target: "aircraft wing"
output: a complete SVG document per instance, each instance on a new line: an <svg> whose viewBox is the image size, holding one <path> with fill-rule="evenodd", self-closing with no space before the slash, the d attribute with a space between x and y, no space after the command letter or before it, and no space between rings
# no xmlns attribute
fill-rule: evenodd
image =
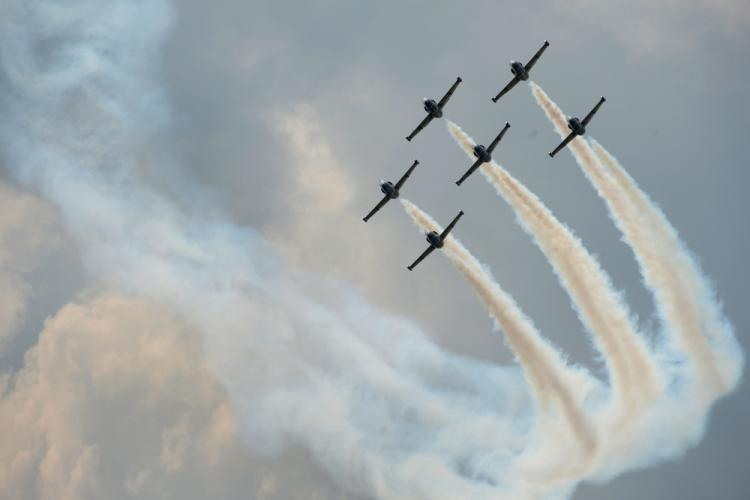
<svg viewBox="0 0 750 500"><path fill-rule="evenodd" d="M407 141L411 141L415 135L416 136L423 128L428 125L433 118L432 114L428 114L426 118L422 120L415 130L405 138Z"/></svg>
<svg viewBox="0 0 750 500"><path fill-rule="evenodd" d="M419 163L420 162L416 159L406 172L398 181L395 185L395 187L398 191L402 187L413 171Z"/></svg>
<svg viewBox="0 0 750 500"><path fill-rule="evenodd" d="M415 267L431 253L435 248L436 247L430 246L410 265L406 267L411 271Z"/></svg>
<svg viewBox="0 0 750 500"><path fill-rule="evenodd" d="M528 73L536 63L546 49L549 45L549 41L545 40L543 45L534 55L525 66L525 69Z"/></svg>
<svg viewBox="0 0 750 500"><path fill-rule="evenodd" d="M377 212L389 201L390 197L387 194L366 216L362 220L366 222Z"/></svg>
<svg viewBox="0 0 750 500"><path fill-rule="evenodd" d="M589 113L581 122L581 123L584 127L587 125L604 102L606 102L606 98L602 96L599 101L595 106Z"/></svg>
<svg viewBox="0 0 750 500"><path fill-rule="evenodd" d="M449 100L457 87L462 81L461 77L459 76L451 87L448 91L438 103L438 107L442 110Z"/></svg>
<svg viewBox="0 0 750 500"><path fill-rule="evenodd" d="M513 88L520 80L520 77L516 75L497 95L493 98L492 99L493 102L497 102L500 98Z"/></svg>
<svg viewBox="0 0 750 500"><path fill-rule="evenodd" d="M553 157L561 150L574 138L575 138L576 133L572 132L560 143L560 145L551 152L549 154L550 157Z"/></svg>
<svg viewBox="0 0 750 500"><path fill-rule="evenodd" d="M460 185L470 176L471 176L482 163L482 159L477 159L472 165L463 175L457 182L456 180L456 185Z"/></svg>
<svg viewBox="0 0 750 500"><path fill-rule="evenodd" d="M492 153L495 148L502 139L505 134L510 127L510 125L507 121L504 127L498 135L489 146L486 150L490 153Z"/></svg>
<svg viewBox="0 0 750 500"><path fill-rule="evenodd" d="M454 219L449 224L443 231L440 235L441 240L445 239L447 236L451 231L461 217L463 216L464 212L460 211Z"/></svg>

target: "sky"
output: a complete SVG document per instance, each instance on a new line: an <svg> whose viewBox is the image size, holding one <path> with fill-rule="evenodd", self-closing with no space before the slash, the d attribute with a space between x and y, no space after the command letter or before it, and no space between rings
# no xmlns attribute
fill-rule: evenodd
<svg viewBox="0 0 750 500"><path fill-rule="evenodd" d="M282 263L294 269L288 278L321 304L339 303L338 289L367 304L368 332L388 338L417 329L447 354L480 363L488 377L513 377L514 359L481 303L444 256L435 253L410 274L405 268L425 247L424 239L397 203L391 202L366 225L360 219L380 199L379 180L396 180L415 158L421 162L402 194L445 224L460 208L466 212L455 233L511 294L546 337L572 360L605 377L604 366L546 259L515 220L514 214L479 175L457 188L454 183L469 161L438 120L409 144L403 138L423 118L422 97L439 98L458 74L464 79L445 114L478 141L490 141L507 120L513 125L494 156L577 234L611 276L645 330L655 330L655 311L633 256L569 152L546 156L559 139L524 83L494 105L490 100L510 77L509 60L527 60L546 38L551 44L531 76L569 115L583 115L602 94L608 98L588 132L611 151L664 211L713 283L745 352L750 274L743 263L750 246L744 215L750 211L744 132L750 125L747 52L750 47L750 7L743 1L567 2L253 2L238 0L110 3L117 22L100 31L85 31L88 20L110 19L101 3L77 0L67 13L44 1L1 0L0 82L3 140L0 146L0 368L2 374L0 498L379 498L360 476L342 477L333 453L296 434L268 437L267 415L250 424L260 406L294 430L294 414L325 403L320 394L279 402L262 389L267 379L298 380L284 359L286 329L324 320L308 313L282 319L274 302L257 290L259 304L237 316L242 335L211 336L216 327L233 332L236 309L216 311L224 285L247 267L262 278ZM677 457L603 482L584 481L571 498L746 498L750 481L744 471L750 440L742 425L750 419L750 396L744 381L712 409L704 437ZM57 88L18 61L15 40L30 35L40 68L81 31L116 48L117 60L127 72L105 81L106 121L85 105L48 108ZM108 198L112 184L68 184L80 161L126 186ZM218 272L210 275L177 262L192 251ZM522 388L494 395L512 406L524 402ZM141 241L159 242L158 256L144 264ZM171 232L176 225L206 244L192 246ZM303 343L301 359L325 355ZM78 92L73 72L60 95ZM83 74L100 72L96 59ZM268 358L268 342L282 353ZM408 363L394 371L407 377Z"/></svg>

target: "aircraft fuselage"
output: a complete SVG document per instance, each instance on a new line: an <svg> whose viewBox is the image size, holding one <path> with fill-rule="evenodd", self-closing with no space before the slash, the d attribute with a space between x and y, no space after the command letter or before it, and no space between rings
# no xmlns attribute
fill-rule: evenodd
<svg viewBox="0 0 750 500"><path fill-rule="evenodd" d="M526 82L529 78L529 74L524 65L517 61L511 61L510 65L511 67L511 72L521 80Z"/></svg>
<svg viewBox="0 0 750 500"><path fill-rule="evenodd" d="M381 182L381 191L391 199L395 199L399 197L399 190L395 187L393 183L389 181Z"/></svg>
<svg viewBox="0 0 750 500"><path fill-rule="evenodd" d="M578 136L585 135L586 129L581 122L579 118L573 117L568 119L568 128Z"/></svg>
<svg viewBox="0 0 750 500"><path fill-rule="evenodd" d="M439 249L443 247L444 243L440 236L437 232L433 231L426 235L426 238L429 244L433 247Z"/></svg>
<svg viewBox="0 0 750 500"><path fill-rule="evenodd" d="M486 150L485 146L480 144L474 147L473 153L476 158L481 159L483 163L491 161L491 154Z"/></svg>
<svg viewBox="0 0 750 500"><path fill-rule="evenodd" d="M429 114L435 118L440 118L444 115L442 111L434 99L425 99L424 104L424 108Z"/></svg>

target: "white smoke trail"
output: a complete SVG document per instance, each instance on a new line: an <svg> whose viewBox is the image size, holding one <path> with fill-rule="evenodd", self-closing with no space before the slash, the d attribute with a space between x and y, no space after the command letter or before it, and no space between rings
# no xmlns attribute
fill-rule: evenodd
<svg viewBox="0 0 750 500"><path fill-rule="evenodd" d="M581 169L606 204L611 217L636 256L645 283L654 296L667 342L654 356L665 360L661 370L671 383L682 389L671 393L651 416L650 429L644 431L644 447L652 449L630 459L633 464L647 463L655 457L672 456L698 440L702 434L705 420L711 403L734 388L742 370L742 356L734 337L731 325L722 314L714 293L695 261L661 211L640 189L620 164L600 146L595 146L596 154L582 138L575 138L569 147ZM568 131L565 115L540 87L531 83L532 93L562 138ZM691 363L674 363L675 357L685 352ZM617 472L626 466L622 460L605 474ZM678 420L682 422L682 426L664 426L662 422Z"/></svg>
<svg viewBox="0 0 750 500"><path fill-rule="evenodd" d="M562 444L561 436L544 431L544 424L549 422L546 414L552 410L552 404L560 412L569 432L574 433L576 449L573 455L568 447L560 446L564 453L554 465L555 477L576 478L583 476L593 460L597 449L597 437L594 428L582 408L583 402L597 385L595 380L582 370L568 366L559 352L544 340L529 318L523 313L515 302L496 282L489 273L454 235L446 239L443 250L478 295L501 331L505 334L506 341L524 370L542 410L542 431L545 435L540 439L553 439ZM407 212L421 229L439 233L443 230L435 221L411 202L404 200L403 204ZM544 452L546 461L553 460L551 446L546 446Z"/></svg>
<svg viewBox="0 0 750 500"><path fill-rule="evenodd" d="M674 230L663 215L643 196L633 182L627 182L624 170L615 168L615 162L609 162L610 168L606 170L586 141L577 137L569 146L578 164L599 195L605 200L611 216L636 256L645 282L654 295L658 309L668 325L672 325L677 334L672 340L682 352L687 352L695 368L694 387L701 387L702 394L698 396L708 404L733 386L739 371L736 361L731 364L728 377L722 377L719 367L726 364L726 360L717 360L708 338L734 339L731 328L717 307L713 294L694 261L679 240ZM538 85L531 83L532 93L561 136L568 133L566 116ZM691 280L687 286L684 280Z"/></svg>
<svg viewBox="0 0 750 500"><path fill-rule="evenodd" d="M731 325L722 313L715 293L695 260L661 210L638 185L617 160L597 142L591 139L593 150L599 162L610 175L612 183L631 204L624 207L631 212L618 214L618 219L623 220L623 232L627 231L626 238L638 236L636 258L642 261L644 279L655 293L664 315L669 318L669 322L685 330L688 324L695 325L694 311L699 311L702 329L709 340L716 359L716 368L727 391L737 384L742 371L743 359ZM669 279L680 283L679 287L664 286ZM646 260L651 254L658 259L657 264ZM664 296L671 293L676 296ZM613 200L612 205L614 211L615 205Z"/></svg>
<svg viewBox="0 0 750 500"><path fill-rule="evenodd" d="M630 414L634 409L648 405L660 391L660 383L656 369L643 340L633 325L627 309L620 296L613 288L609 278L596 261L567 227L559 221L537 197L495 162L482 164L481 171L498 192L514 210L522 227L532 236L553 266L562 284L569 294L583 323L592 334L608 365L611 376L615 414ZM449 131L469 157L473 159L474 141L454 123L448 122Z"/></svg>

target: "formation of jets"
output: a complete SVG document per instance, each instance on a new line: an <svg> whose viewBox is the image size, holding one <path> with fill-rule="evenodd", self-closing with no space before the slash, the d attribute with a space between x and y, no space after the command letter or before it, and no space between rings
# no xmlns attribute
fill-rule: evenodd
<svg viewBox="0 0 750 500"><path fill-rule="evenodd" d="M433 99L424 99L423 106L427 115L405 139L409 142L434 119L443 117L445 107L462 80L459 75L444 96L437 102ZM513 78L491 101L496 102L511 90L521 81L527 81L531 70L550 44L545 40L542 46L525 65L517 61L511 61L510 66ZM510 127L510 123L506 122L504 127L490 144L486 148L483 144L474 145L472 151L476 160L455 184L460 185L479 168L484 164L492 161L492 154ZM553 157L561 150L565 148L575 137L585 135L587 126L606 99L602 96L592 110L582 119L575 117L568 117L568 127L571 132L564 139L548 156ZM390 200L398 198L405 183L419 163L416 159L405 173L395 184L389 181L381 181L380 188L384 196L381 201L362 219L366 222ZM412 264L407 267L410 271L435 250L442 248L447 237L464 213L460 211L457 215L440 234L433 230L425 235L429 246Z"/></svg>

